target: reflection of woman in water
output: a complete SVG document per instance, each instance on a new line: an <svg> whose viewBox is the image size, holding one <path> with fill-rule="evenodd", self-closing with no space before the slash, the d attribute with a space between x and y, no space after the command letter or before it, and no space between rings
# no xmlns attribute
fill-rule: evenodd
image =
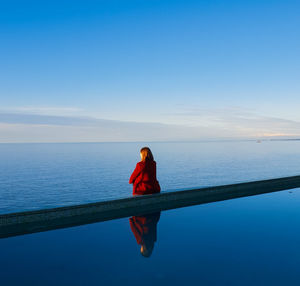
<svg viewBox="0 0 300 286"><path fill-rule="evenodd" d="M145 147L140 150L141 161L137 163L136 167L131 176L128 183L133 184L133 195L138 195L158 193L160 192L160 186L157 180L156 175L156 161L155 163L151 150L147 147Z"/></svg>
<svg viewBox="0 0 300 286"><path fill-rule="evenodd" d="M160 218L160 212L156 213L150 214L149 215L139 216L134 216L129 219L131 229L135 237L138 244L141 245L141 250L140 248L141 254L145 257L150 257L152 253L154 246L155 241L156 243L157 237L157 224Z"/></svg>

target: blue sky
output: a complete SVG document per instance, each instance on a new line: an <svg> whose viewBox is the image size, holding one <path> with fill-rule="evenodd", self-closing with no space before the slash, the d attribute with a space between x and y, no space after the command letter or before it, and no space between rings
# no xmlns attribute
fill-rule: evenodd
<svg viewBox="0 0 300 286"><path fill-rule="evenodd" d="M152 140L187 140L192 139L279 136L300 136L300 114L298 110L300 105L300 6L299 1L167 1L163 0L109 1L0 1L0 33L1 37L0 54L0 142L59 141L121 141Z"/></svg>

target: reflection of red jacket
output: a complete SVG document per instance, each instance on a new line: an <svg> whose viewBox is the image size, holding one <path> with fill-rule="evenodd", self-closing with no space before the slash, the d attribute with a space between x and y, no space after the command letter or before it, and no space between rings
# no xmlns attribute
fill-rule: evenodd
<svg viewBox="0 0 300 286"><path fill-rule="evenodd" d="M156 213L154 213L149 215L141 216L134 216L129 219L131 229L135 237L138 244L143 245L141 244L154 243L157 239L157 224L160 218L160 212Z"/></svg>
<svg viewBox="0 0 300 286"><path fill-rule="evenodd" d="M157 180L156 175L156 162L154 161L142 161L137 163L136 167L131 176L128 183L133 184L133 195L139 195L148 194L159 193L160 191L160 186Z"/></svg>

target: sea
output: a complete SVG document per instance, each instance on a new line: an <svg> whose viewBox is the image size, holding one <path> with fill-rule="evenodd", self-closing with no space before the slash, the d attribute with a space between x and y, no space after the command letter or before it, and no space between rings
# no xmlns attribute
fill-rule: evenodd
<svg viewBox="0 0 300 286"><path fill-rule="evenodd" d="M139 151L144 145L150 147L157 163L157 177L160 183L162 192L168 192L202 187L300 175L300 141L295 140L277 141L269 140L261 141L250 140L246 141L165 142L103 143L49 143L0 144L0 214L55 207L102 201L132 196L132 186L128 182L130 176L140 158Z"/></svg>

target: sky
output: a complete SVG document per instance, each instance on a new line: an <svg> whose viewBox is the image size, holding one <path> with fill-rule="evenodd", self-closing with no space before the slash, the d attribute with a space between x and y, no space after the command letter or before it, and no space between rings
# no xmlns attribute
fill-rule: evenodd
<svg viewBox="0 0 300 286"><path fill-rule="evenodd" d="M291 138L300 137L300 16L300 2L287 0L251 0L182 1L176 0L111 0L107 1L73 0L32 1L0 0L0 142L82 142L199 140L233 138Z"/></svg>

